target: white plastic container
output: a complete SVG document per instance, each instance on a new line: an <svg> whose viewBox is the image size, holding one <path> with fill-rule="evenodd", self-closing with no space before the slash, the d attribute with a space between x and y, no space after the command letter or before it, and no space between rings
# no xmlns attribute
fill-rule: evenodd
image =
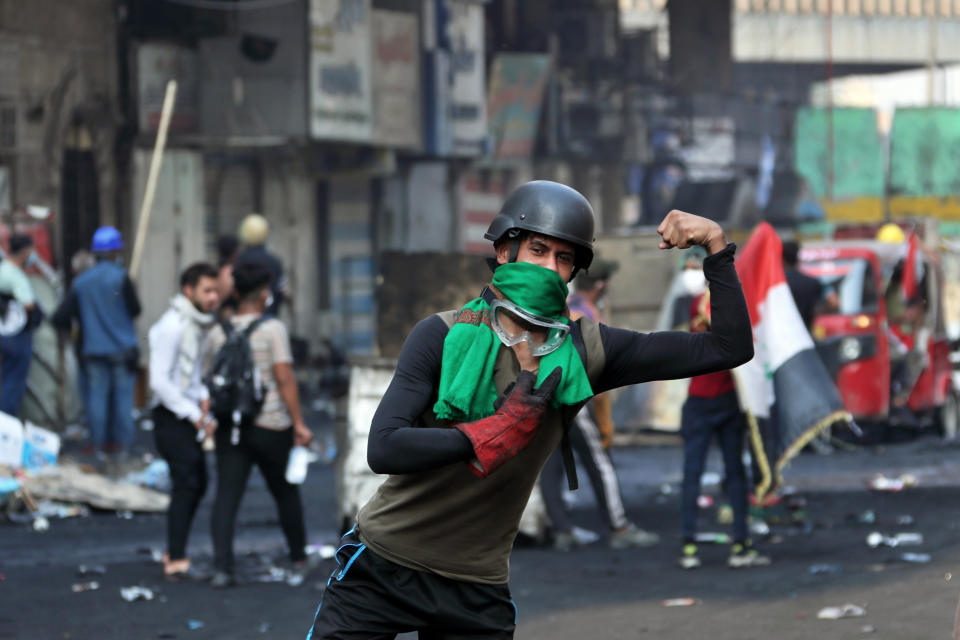
<svg viewBox="0 0 960 640"><path fill-rule="evenodd" d="M289 483L298 485L303 483L306 477L309 463L314 459L314 455L308 448L301 446L296 446L291 449L289 456L285 474L285 478Z"/></svg>

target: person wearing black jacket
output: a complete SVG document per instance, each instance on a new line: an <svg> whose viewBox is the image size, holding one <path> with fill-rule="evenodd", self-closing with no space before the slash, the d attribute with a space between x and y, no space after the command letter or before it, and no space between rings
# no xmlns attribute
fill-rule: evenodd
<svg viewBox="0 0 960 640"><path fill-rule="evenodd" d="M388 637L413 630L429 638L512 638L518 613L509 591L509 556L522 513L543 464L562 440L576 413L590 396L621 386L657 379L678 378L739 366L754 355L749 316L733 263L734 250L715 221L673 210L659 226L661 249L703 246L709 254L703 266L712 294L713 330L708 333L659 332L647 334L609 327L584 319L571 323L566 314L566 285L579 269L588 269L593 256L593 211L586 199L573 189L553 182L535 181L519 187L506 201L484 237L494 242L496 267L491 285L462 309L428 317L415 326L402 349L395 375L372 420L367 457L373 471L390 475L358 515L356 525L344 537L336 555L338 565L328 583L307 638ZM569 463L567 480L576 487Z"/></svg>

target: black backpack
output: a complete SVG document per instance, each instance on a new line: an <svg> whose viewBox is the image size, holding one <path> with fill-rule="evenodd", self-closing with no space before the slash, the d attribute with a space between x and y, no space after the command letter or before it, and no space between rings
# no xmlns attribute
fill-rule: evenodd
<svg viewBox="0 0 960 640"><path fill-rule="evenodd" d="M225 419L235 427L252 423L259 413L264 400L265 390L254 362L249 337L266 318L260 317L253 321L242 331L236 331L229 321L223 320L220 324L226 336L226 341L216 354L209 372L204 380L210 395L211 413L217 417L222 426Z"/></svg>

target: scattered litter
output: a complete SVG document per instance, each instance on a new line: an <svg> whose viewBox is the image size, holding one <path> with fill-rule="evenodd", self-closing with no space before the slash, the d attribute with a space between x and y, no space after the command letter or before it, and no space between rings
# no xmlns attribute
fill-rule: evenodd
<svg viewBox="0 0 960 640"><path fill-rule="evenodd" d="M130 602L141 600L151 601L154 597L154 591L148 588L139 586L129 586L120 589L121 596L125 601Z"/></svg>
<svg viewBox="0 0 960 640"><path fill-rule="evenodd" d="M77 569L77 576L98 575L105 575L107 571L106 567L102 565L89 565L80 564Z"/></svg>
<svg viewBox="0 0 960 640"><path fill-rule="evenodd" d="M702 486L715 486L719 485L721 481L721 477L719 473L715 472L707 472L702 475Z"/></svg>
<svg viewBox="0 0 960 640"><path fill-rule="evenodd" d="M764 537L770 535L770 527L764 520L752 520L749 525L750 532L755 536Z"/></svg>
<svg viewBox="0 0 960 640"><path fill-rule="evenodd" d="M199 620L191 619L187 621L187 627L191 630L196 630L201 629L205 627L205 623Z"/></svg>
<svg viewBox="0 0 960 640"><path fill-rule="evenodd" d="M714 500L712 496L706 495L700 495L697 499L697 503L698 507L702 509L706 509L714 505Z"/></svg>
<svg viewBox="0 0 960 640"><path fill-rule="evenodd" d="M78 593L97 590L101 587L98 581L88 581L90 582L74 583L71 587L71 592Z"/></svg>
<svg viewBox="0 0 960 640"><path fill-rule="evenodd" d="M876 513L872 510L866 510L859 516L858 521L865 524L872 524L876 522Z"/></svg>
<svg viewBox="0 0 960 640"><path fill-rule="evenodd" d="M270 583L277 582L284 582L287 577L287 572L282 568L275 566L270 566L266 572L257 576L255 579L258 582Z"/></svg>
<svg viewBox="0 0 960 640"><path fill-rule="evenodd" d="M906 532L897 534L893 536L885 536L878 532L871 532L866 539L866 544L872 548L876 548L882 545L891 547L923 545L923 535L920 533Z"/></svg>
<svg viewBox="0 0 960 640"><path fill-rule="evenodd" d="M931 560L931 555L926 553L905 553L900 555L900 559L906 562L912 563L923 564L929 563Z"/></svg>
<svg viewBox="0 0 960 640"><path fill-rule="evenodd" d="M827 574L836 574L842 572L842 567L837 565L825 564L816 564L809 567L808 571L810 575Z"/></svg>
<svg viewBox="0 0 960 640"><path fill-rule="evenodd" d="M168 492L171 487L171 483L169 467L166 461L162 459L155 459L140 471L135 471L130 473L124 478L124 482L138 486L150 488L161 491Z"/></svg>
<svg viewBox="0 0 960 640"><path fill-rule="evenodd" d="M123 510L121 511L117 511L116 514L117 518L122 519L129 520L133 519L133 512L129 510Z"/></svg>
<svg viewBox="0 0 960 640"><path fill-rule="evenodd" d="M862 633L872 633L876 632L876 627L875 627L871 625L865 625L860 628Z"/></svg>
<svg viewBox="0 0 960 640"><path fill-rule="evenodd" d="M817 615L817 619L828 620L833 620L851 617L860 617L864 616L866 612L864 608L854 604L847 603L839 607L827 607L820 610Z"/></svg>
<svg viewBox="0 0 960 640"><path fill-rule="evenodd" d="M897 477L889 477L882 474L876 474L868 483L869 488L876 491L889 492L898 492L909 487L913 487L917 485L917 480L915 476L911 474L902 474Z"/></svg>
<svg viewBox="0 0 960 640"><path fill-rule="evenodd" d="M952 574L948 572L948 573L945 574L944 577L945 582L948 582L952 580Z"/></svg>
<svg viewBox="0 0 960 640"><path fill-rule="evenodd" d="M76 424L72 424L67 426L64 432L64 437L69 440L78 441L82 441L88 439L89 435L89 431L81 425Z"/></svg>
<svg viewBox="0 0 960 640"><path fill-rule="evenodd" d="M100 509L116 511L154 512L166 512L169 502L169 496L163 492L115 481L96 473L88 473L78 466L61 464L56 466L46 467L25 478L24 485L34 497L72 503L80 503Z"/></svg>
<svg viewBox="0 0 960 640"><path fill-rule="evenodd" d="M137 553L151 556L151 560L156 563L163 563L163 553L160 548L154 547L141 547L137 549Z"/></svg>
<svg viewBox="0 0 960 640"><path fill-rule="evenodd" d="M662 601L662 606L667 607L680 607L693 606L697 604L698 600L691 598L675 598L671 599L666 599Z"/></svg>
<svg viewBox="0 0 960 640"><path fill-rule="evenodd" d="M285 581L288 586L294 587L298 587L302 585L304 581L305 577L303 573L295 572L288 572Z"/></svg>
<svg viewBox="0 0 960 640"><path fill-rule="evenodd" d="M698 542L720 544L726 544L730 542L730 537L727 533L709 532L696 533L696 541Z"/></svg>
<svg viewBox="0 0 960 640"><path fill-rule="evenodd" d="M872 564L867 567L869 571L876 573L882 572L886 570L885 565L881 564Z"/></svg>
<svg viewBox="0 0 960 640"><path fill-rule="evenodd" d="M322 544L318 543L309 545L305 548L308 555L317 555L323 559L330 559L334 557L336 550L336 546L329 544Z"/></svg>
<svg viewBox="0 0 960 640"><path fill-rule="evenodd" d="M909 515L898 515L895 522L899 525L903 525L905 526L914 524L914 520L913 516Z"/></svg>
<svg viewBox="0 0 960 640"><path fill-rule="evenodd" d="M272 624L268 622L264 622L260 624L259 629L258 629L260 633L265 633L269 632L272 628Z"/></svg>
<svg viewBox="0 0 960 640"><path fill-rule="evenodd" d="M45 516L39 516L34 519L32 526L35 531L40 532L44 532L48 531L50 526L49 521Z"/></svg>
<svg viewBox="0 0 960 640"><path fill-rule="evenodd" d="M668 483L663 483L660 487L660 493L665 496L674 494L674 489L672 485Z"/></svg>

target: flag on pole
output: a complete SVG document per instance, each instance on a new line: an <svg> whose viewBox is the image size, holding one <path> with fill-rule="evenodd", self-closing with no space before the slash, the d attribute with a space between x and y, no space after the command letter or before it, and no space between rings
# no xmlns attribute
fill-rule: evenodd
<svg viewBox="0 0 960 640"><path fill-rule="evenodd" d="M783 467L818 433L838 420L851 420L838 391L817 353L812 339L804 324L791 294L782 265L782 243L772 227L764 222L758 226L738 257L736 265L746 299L753 331L755 357L733 371L741 406L747 415L752 449L763 477L756 484L757 498L762 499L780 480Z"/></svg>

